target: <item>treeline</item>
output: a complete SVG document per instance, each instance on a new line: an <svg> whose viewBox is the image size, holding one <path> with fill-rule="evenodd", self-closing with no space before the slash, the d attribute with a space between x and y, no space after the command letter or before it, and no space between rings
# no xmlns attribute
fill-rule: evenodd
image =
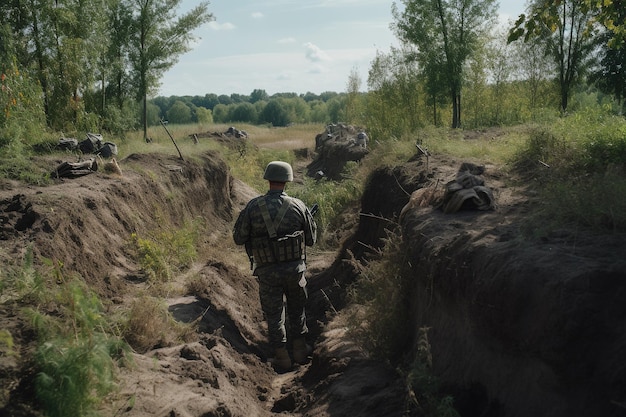
<svg viewBox="0 0 626 417"><path fill-rule="evenodd" d="M274 126L286 126L293 123L325 123L344 119L344 113L345 93L327 92L317 95L308 91L306 94L288 93L279 93L269 96L263 89L256 89L249 95L236 94L226 95L218 95L210 93L203 96L183 96L157 97L149 101L149 124L153 125L158 124L160 119L166 119L170 123L180 124L197 123L233 123L268 124Z"/></svg>

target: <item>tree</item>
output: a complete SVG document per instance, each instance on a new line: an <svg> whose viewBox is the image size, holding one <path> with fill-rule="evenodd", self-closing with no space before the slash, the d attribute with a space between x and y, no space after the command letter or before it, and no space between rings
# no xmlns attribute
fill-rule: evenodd
<svg viewBox="0 0 626 417"><path fill-rule="evenodd" d="M346 87L346 92L345 109L344 113L345 117L345 122L353 124L357 124L359 115L359 91L361 87L362 80L358 73L358 69L354 66L351 70Z"/></svg>
<svg viewBox="0 0 626 417"><path fill-rule="evenodd" d="M252 103L244 102L233 105L235 106L232 112L231 116L233 121L237 122L252 123L256 123L257 119L257 113L256 109Z"/></svg>
<svg viewBox="0 0 626 417"><path fill-rule="evenodd" d="M623 101L626 96L626 49L622 46L611 46L611 41L614 36L613 32L605 28L605 30L598 37L600 65L593 72L590 76L589 80L593 83L603 92L611 95L615 97L619 105L623 106ZM622 25L626 20L626 10L620 10L616 12L616 23Z"/></svg>
<svg viewBox="0 0 626 417"><path fill-rule="evenodd" d="M328 112L329 122L336 123L342 121L341 119L343 107L343 101L339 95L335 94L332 98L329 98L326 102L327 110ZM328 93L322 93L323 95Z"/></svg>
<svg viewBox="0 0 626 417"><path fill-rule="evenodd" d="M110 39L106 56L108 68L103 70L103 78L107 80L107 84L104 88L104 94L103 101L113 101L122 111L125 101L131 97L132 84L129 72L129 59L133 22L132 9L126 0L110 0L108 12L109 32Z"/></svg>
<svg viewBox="0 0 626 417"><path fill-rule="evenodd" d="M326 107L326 103L320 100L309 101L310 109L310 121L313 123L329 123L328 116L328 112Z"/></svg>
<svg viewBox="0 0 626 417"><path fill-rule="evenodd" d="M213 93L207 93L209 94L205 94L205 107L210 110L214 110L212 109L218 104L220 104L220 102L217 95Z"/></svg>
<svg viewBox="0 0 626 417"><path fill-rule="evenodd" d="M417 50L416 58L430 80L430 84L434 84L433 78L442 77L441 81L447 86L452 105L452 128L461 128L461 92L464 78L463 71L465 63L479 45L478 41L487 31L495 17L496 0L401 0L405 7L401 11L395 2L392 7L392 12L395 22L392 26L400 40L416 46Z"/></svg>
<svg viewBox="0 0 626 417"><path fill-rule="evenodd" d="M187 104L180 100L177 100L167 112L167 117L169 122L173 124L189 124L192 120L192 114L191 110Z"/></svg>
<svg viewBox="0 0 626 417"><path fill-rule="evenodd" d="M259 116L259 121L272 124L274 126L278 126L282 127L287 126L290 122L287 112L281 103L279 99L271 99L265 107Z"/></svg>
<svg viewBox="0 0 626 417"><path fill-rule="evenodd" d="M406 45L402 49L394 48L387 54L378 51L368 73L368 85L370 90L367 97L367 127L371 134L377 138L400 137L406 133L413 132L421 125L419 102L422 96L420 74L419 68L415 60L410 58L410 46Z"/></svg>
<svg viewBox="0 0 626 417"><path fill-rule="evenodd" d="M535 39L544 46L547 55L551 57L555 63L558 72L557 77L560 94L560 105L562 113L566 111L571 90L582 77L593 62L595 43L592 35L593 21L590 9L583 6L580 0L561 0L559 4L555 4L547 9L548 13L534 20L533 29L526 35L525 40ZM546 0L536 0L530 5L531 10L544 9ZM509 36L509 40L515 37Z"/></svg>
<svg viewBox="0 0 626 417"><path fill-rule="evenodd" d="M209 124L213 123L213 119L212 112L211 110L203 107L198 107L196 112L197 114L197 122L202 124Z"/></svg>
<svg viewBox="0 0 626 417"><path fill-rule="evenodd" d="M624 5L622 1L586 0L574 0L573 4L581 13L588 16L590 24L598 23L603 26L609 31L610 35L607 39L607 46L620 49L626 41L626 25L623 14ZM559 10L564 0L536 0L529 9L527 14L521 14L509 32L509 43L523 37L526 41L531 38L542 34L544 25L554 30L557 26L560 19Z"/></svg>
<svg viewBox="0 0 626 417"><path fill-rule="evenodd" d="M514 55L518 58L514 61L517 65L517 73L524 81L528 88L528 103L531 109L535 109L546 104L546 93L542 88L547 84L550 74L554 73L554 63L546 57L540 44L540 39L533 39L526 42L513 44L514 48Z"/></svg>
<svg viewBox="0 0 626 417"><path fill-rule="evenodd" d="M247 102L249 101L249 97L241 94L236 93L232 93L230 96L231 99L233 103L242 103Z"/></svg>
<svg viewBox="0 0 626 417"><path fill-rule="evenodd" d="M182 0L133 0L133 10L134 22L133 43L135 47L131 52L131 61L134 74L137 101L143 101L143 131L144 139L147 140L147 97L159 87L159 80L162 74L176 63L179 56L190 49L189 44L193 37L191 32L206 22L213 20L213 15L208 12L208 2L203 2L187 13L176 18L175 11Z"/></svg>
<svg viewBox="0 0 626 417"><path fill-rule="evenodd" d="M261 89L254 89L250 96L250 103L254 104L255 103L259 101L267 101L269 98L269 96L265 90Z"/></svg>
<svg viewBox="0 0 626 417"><path fill-rule="evenodd" d="M213 119L215 123L225 123L229 121L229 110L227 105L223 104L217 104L213 109Z"/></svg>
<svg viewBox="0 0 626 417"><path fill-rule="evenodd" d="M226 95L219 95L218 98L219 103L217 104L229 105L233 103L233 101L230 96Z"/></svg>

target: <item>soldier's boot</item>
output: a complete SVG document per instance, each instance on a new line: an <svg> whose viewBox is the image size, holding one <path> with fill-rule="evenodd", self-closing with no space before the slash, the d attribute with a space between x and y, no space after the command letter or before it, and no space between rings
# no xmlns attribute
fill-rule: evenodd
<svg viewBox="0 0 626 417"><path fill-rule="evenodd" d="M305 338L298 338L293 341L293 355L295 363L303 364L308 361L308 356L311 350L307 344Z"/></svg>
<svg viewBox="0 0 626 417"><path fill-rule="evenodd" d="M275 350L275 357L271 360L272 365L277 372L285 372L290 370L292 365L290 357L288 352L285 347L280 347Z"/></svg>

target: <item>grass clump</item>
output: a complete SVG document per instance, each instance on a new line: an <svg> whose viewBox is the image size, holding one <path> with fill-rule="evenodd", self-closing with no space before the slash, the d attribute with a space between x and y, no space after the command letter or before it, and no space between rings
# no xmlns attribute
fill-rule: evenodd
<svg viewBox="0 0 626 417"><path fill-rule="evenodd" d="M38 371L35 382L35 387L37 400L46 414L51 417L73 415L81 416L94 415L103 398L116 388L115 370L117 364L124 356L127 346L109 324L103 312L102 304L96 295L88 289L87 285L80 279L63 279L56 290L47 295L46 305L48 313L31 308L28 312L38 336L38 344L35 355L35 361Z"/></svg>
<svg viewBox="0 0 626 417"><path fill-rule="evenodd" d="M34 259L32 247L28 247L25 253L21 266L15 267L7 266L3 271L2 277L3 279L0 283L0 302L5 302L11 300L18 300L25 303L32 302L37 302L42 298L46 291L44 274L40 273L34 266ZM43 262L51 266L53 261L45 259Z"/></svg>
<svg viewBox="0 0 626 417"><path fill-rule="evenodd" d="M187 324L176 322L171 315L165 302L158 298L147 296L142 296L134 301L126 315L127 319L122 325L123 329L122 333L124 338L134 350L140 353L144 353L154 348L169 346L175 343L183 341L185 342L190 340L194 333L193 327Z"/></svg>
<svg viewBox="0 0 626 417"><path fill-rule="evenodd" d="M373 357L389 363L403 376L407 390L406 404L407 410L418 415L437 417L458 417L453 398L443 391L438 379L431 371L432 355L428 337L428 327L420 328L417 336L417 350L410 349L413 339L412 322L410 316L410 300L412 276L409 261L403 248L401 236L389 230L383 249L378 250L377 256L364 265L354 259L351 263L358 272L358 279L349 289L348 294L350 305L345 313L349 333L359 346Z"/></svg>
<svg viewBox="0 0 626 417"><path fill-rule="evenodd" d="M524 228L528 235L541 236L561 228L594 230L598 232L618 233L626 231L626 123L623 119L598 112L590 112L583 114L576 114L562 119L550 126L545 126L534 129L526 143L513 158L513 165L523 178L538 191L538 203Z"/></svg>
<svg viewBox="0 0 626 417"><path fill-rule="evenodd" d="M198 258L197 249L198 239L202 226L196 221L186 223L182 228L168 228L161 230L149 237L141 237L136 233L131 233L129 246L132 253L138 261L149 282L157 287L161 284L168 283L176 273L186 269Z"/></svg>
<svg viewBox="0 0 626 417"><path fill-rule="evenodd" d="M351 264L358 272L358 279L348 290L348 298L351 304L356 306L351 312L348 320L350 332L362 347L374 357L388 361L392 358L399 358L406 349L410 332L408 328L409 324L409 306L407 282L409 275L408 261L401 245L401 236L389 231L383 249L378 249L374 259L364 264L353 259Z"/></svg>

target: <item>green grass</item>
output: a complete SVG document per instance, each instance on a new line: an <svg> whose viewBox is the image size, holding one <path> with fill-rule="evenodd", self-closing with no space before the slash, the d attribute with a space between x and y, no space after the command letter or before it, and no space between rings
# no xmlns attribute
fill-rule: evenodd
<svg viewBox="0 0 626 417"><path fill-rule="evenodd" d="M104 313L101 302L82 280L62 277L57 288L47 295L47 309L55 313L50 314L32 307L27 311L39 337L35 356L36 367L38 371L35 382L37 400L47 415L52 417L72 415L83 416L94 415L103 398L116 387L115 371L117 364L123 357L123 352L127 350L127 346L111 327Z"/></svg>
<svg viewBox="0 0 626 417"><path fill-rule="evenodd" d="M169 217L160 215L157 209L157 215L161 219L158 229L132 233L129 239L127 247L131 256L137 261L146 278L150 291L155 295L163 296L171 292L172 282L174 278L190 268L198 258L198 248L200 244L200 235L209 234L206 230L207 226L200 218L192 221L187 221L181 226L177 226L164 219Z"/></svg>

